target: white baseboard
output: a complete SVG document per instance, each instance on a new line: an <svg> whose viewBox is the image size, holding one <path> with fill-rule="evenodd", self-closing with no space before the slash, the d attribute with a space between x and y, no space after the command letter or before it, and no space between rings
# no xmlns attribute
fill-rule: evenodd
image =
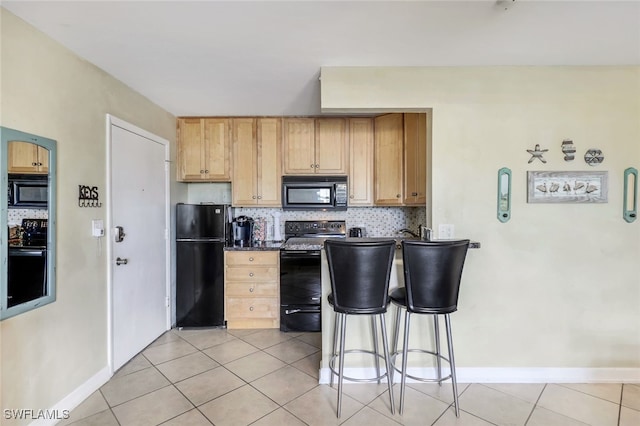
<svg viewBox="0 0 640 426"><path fill-rule="evenodd" d="M46 411L45 416L54 417L50 419L37 419L30 423L30 426L37 426L54 425L64 418L64 413L69 413L79 405L94 392L107 382L111 378L112 374L109 365L105 367L74 390L50 409Z"/></svg>
<svg viewBox="0 0 640 426"><path fill-rule="evenodd" d="M640 383L640 368L456 368L457 380L460 383ZM345 376L357 378L375 377L375 368L345 368L344 372ZM410 368L407 373L419 377L434 377L435 369L417 368ZM330 368L322 368L319 372L319 383L324 384L330 383ZM394 382L400 382L400 376L397 372L394 377ZM448 371L443 368L443 375L447 375ZM416 382L407 378L407 383Z"/></svg>

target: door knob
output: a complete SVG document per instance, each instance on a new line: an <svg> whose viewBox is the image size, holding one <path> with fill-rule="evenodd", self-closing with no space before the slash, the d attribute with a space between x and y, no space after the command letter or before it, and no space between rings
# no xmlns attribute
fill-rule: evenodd
<svg viewBox="0 0 640 426"><path fill-rule="evenodd" d="M124 264L122 265L126 265L128 263L128 259L123 259L119 257L117 257L116 260L116 265L118 266Z"/></svg>

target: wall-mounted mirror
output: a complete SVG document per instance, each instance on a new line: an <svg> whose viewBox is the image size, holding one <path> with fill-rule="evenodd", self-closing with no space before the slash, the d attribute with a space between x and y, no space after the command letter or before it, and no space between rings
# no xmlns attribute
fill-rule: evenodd
<svg viewBox="0 0 640 426"><path fill-rule="evenodd" d="M0 319L8 318L55 301L55 259L56 141L0 126L1 143L0 148L0 173L1 185L7 195L0 200L0 216L4 225L0 231L0 255L2 260L0 274Z"/></svg>

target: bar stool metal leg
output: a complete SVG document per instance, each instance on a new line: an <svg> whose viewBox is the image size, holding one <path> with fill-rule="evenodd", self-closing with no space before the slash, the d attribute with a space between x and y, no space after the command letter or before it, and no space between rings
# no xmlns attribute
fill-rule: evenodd
<svg viewBox="0 0 640 426"><path fill-rule="evenodd" d="M339 331L341 316L340 314L336 313L334 316L334 331L332 353L332 358L336 356L337 354L336 350L339 332ZM334 383L334 375L333 371L330 371L330 387L333 387Z"/></svg>
<svg viewBox="0 0 640 426"><path fill-rule="evenodd" d="M405 312L405 320L404 339L402 357L402 366L400 396L400 405L399 412L401 416L403 414L405 389L407 372L408 345L409 338L410 313L407 309Z"/></svg>
<svg viewBox="0 0 640 426"><path fill-rule="evenodd" d="M393 369L392 367L391 374L391 380L393 384L393 376L395 373L395 361L396 355L398 351L397 347L400 327L401 315L402 310L400 306L396 306L395 329L394 328L393 340L391 349L392 363Z"/></svg>
<svg viewBox="0 0 640 426"><path fill-rule="evenodd" d="M341 414L342 392L343 381L344 375L344 367L345 345L346 324L347 314L338 314L342 317L341 321L339 362L338 392L337 413L337 417L340 418Z"/></svg>
<svg viewBox="0 0 640 426"><path fill-rule="evenodd" d="M439 323L438 315L433 315L434 327L435 346L437 369L437 373L438 383L440 387L442 384L442 375L441 360L440 356L441 352L440 342Z"/></svg>
<svg viewBox="0 0 640 426"><path fill-rule="evenodd" d="M459 409L458 398L457 383L454 354L453 347L452 336L450 318L449 314L445 314L445 323L447 335L449 358L451 372L452 384L454 400L455 411L456 417L459 417Z"/></svg>
<svg viewBox="0 0 640 426"><path fill-rule="evenodd" d="M384 314L380 314L379 317L380 317L382 333L383 346L387 376L388 388L390 400L390 407L392 416L395 412L395 405L393 391L392 372L394 367L392 366L391 359L388 346L388 342L386 328L386 323Z"/></svg>
<svg viewBox="0 0 640 426"><path fill-rule="evenodd" d="M371 324L373 344L375 356L373 357L375 358L376 376L378 377L377 382L379 384L381 383L380 374L380 364L378 355L379 353L378 340L378 336L376 323L376 319L373 314L371 317Z"/></svg>

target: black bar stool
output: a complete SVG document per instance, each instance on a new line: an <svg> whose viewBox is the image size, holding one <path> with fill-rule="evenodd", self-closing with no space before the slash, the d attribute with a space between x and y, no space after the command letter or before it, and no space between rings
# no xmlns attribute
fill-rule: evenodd
<svg viewBox="0 0 640 426"><path fill-rule="evenodd" d="M342 389L343 379L362 382L379 381L386 376L387 380L392 414L395 412L392 385L392 366L389 352L385 321L385 313L390 302L388 293L391 269L396 247L394 240L367 242L352 242L328 239L324 245L328 262L332 293L327 297L335 312L334 336L332 354L329 364L331 372L331 385L333 385L333 376L338 375L337 418L341 416ZM372 319L374 350L355 349L345 350L346 323L348 315L371 315ZM373 378L359 379L344 376L344 354L354 352L373 354L376 364L377 376ZM379 318L381 327L384 356L378 353L378 337L375 325L375 316ZM379 358L385 359L386 371L380 375ZM340 344L337 353L336 346L339 334ZM335 365L337 357L339 365L337 372Z"/></svg>
<svg viewBox="0 0 640 426"><path fill-rule="evenodd" d="M393 340L393 357L395 369L395 359L398 353L397 346L401 317L401 310L405 310L404 342L402 352L401 382L400 395L400 414L403 414L406 377L423 382L442 382L450 378L452 382L455 412L459 418L459 410L457 385L450 319L450 313L456 312L461 276L470 240L424 241L402 241L405 287L391 291L391 300L397 307L395 330ZM409 349L410 314L432 314L434 322L435 352L424 349ZM437 378L418 377L407 374L407 360L409 352L417 352L430 354L436 356ZM440 349L438 315L443 315L445 320L449 358L445 358L441 353ZM450 364L450 374L442 378L441 359Z"/></svg>

